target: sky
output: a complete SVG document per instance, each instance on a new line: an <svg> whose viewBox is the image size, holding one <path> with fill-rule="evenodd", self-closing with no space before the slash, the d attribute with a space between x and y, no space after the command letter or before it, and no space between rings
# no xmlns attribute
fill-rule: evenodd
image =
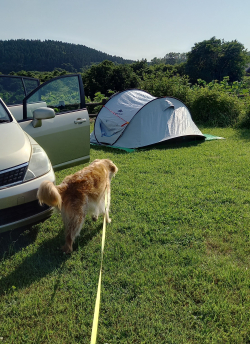
<svg viewBox="0 0 250 344"><path fill-rule="evenodd" d="M0 32L0 40L19 39L28 39L53 40L83 45L109 54L119 56L125 59L137 60L146 59L150 62L154 57L161 58L170 52L183 53L190 51L194 44L214 37L228 41L236 40L244 45L246 49L250 51L250 0L165 0L128 0L124 1L114 0L0 0L1 9Z"/></svg>

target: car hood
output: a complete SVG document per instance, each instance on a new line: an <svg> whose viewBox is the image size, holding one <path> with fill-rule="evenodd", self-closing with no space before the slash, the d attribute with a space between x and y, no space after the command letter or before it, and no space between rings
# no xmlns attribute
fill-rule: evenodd
<svg viewBox="0 0 250 344"><path fill-rule="evenodd" d="M1 170L7 169L21 164L29 161L31 153L31 145L29 140L26 134L19 125L20 124L13 122L8 123L0 124L0 169Z"/></svg>

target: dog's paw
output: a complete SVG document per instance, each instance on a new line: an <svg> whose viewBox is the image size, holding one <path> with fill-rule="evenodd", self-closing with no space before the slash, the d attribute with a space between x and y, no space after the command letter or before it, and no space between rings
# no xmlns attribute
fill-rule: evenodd
<svg viewBox="0 0 250 344"><path fill-rule="evenodd" d="M66 244L63 246L62 245L62 250L65 254L69 254L72 253L73 249Z"/></svg>
<svg viewBox="0 0 250 344"><path fill-rule="evenodd" d="M107 220L108 223L111 223L112 221L109 217Z"/></svg>
<svg viewBox="0 0 250 344"><path fill-rule="evenodd" d="M92 220L96 222L98 220L98 216L96 215L92 215Z"/></svg>

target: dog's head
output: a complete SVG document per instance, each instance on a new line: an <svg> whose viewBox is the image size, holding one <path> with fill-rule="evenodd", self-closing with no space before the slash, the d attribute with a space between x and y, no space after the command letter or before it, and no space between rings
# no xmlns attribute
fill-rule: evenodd
<svg viewBox="0 0 250 344"><path fill-rule="evenodd" d="M107 159L96 159L89 165L96 164L103 164L108 170L111 174L111 176L115 175L118 171L118 168L117 167L111 160Z"/></svg>

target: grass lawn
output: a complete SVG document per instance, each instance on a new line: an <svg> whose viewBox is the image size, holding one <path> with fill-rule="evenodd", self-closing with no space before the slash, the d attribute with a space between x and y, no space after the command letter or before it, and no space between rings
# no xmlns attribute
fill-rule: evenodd
<svg viewBox="0 0 250 344"><path fill-rule="evenodd" d="M250 183L249 179L250 165L250 131L229 129L201 128L202 132L225 137L227 139L194 144L156 147L152 149L130 153L97 147L91 148L91 161L97 158L110 158L120 170L112 183L111 212L112 223L107 226L100 315L98 333L98 344L131 343L250 343ZM49 220L24 231L18 230L0 235L0 343L90 343L91 329L99 274L102 227L102 218L96 223L87 220L70 256L62 254L59 248L63 243L63 224L59 214L55 212ZM67 175L81 169L83 165L57 172L57 184Z"/></svg>

